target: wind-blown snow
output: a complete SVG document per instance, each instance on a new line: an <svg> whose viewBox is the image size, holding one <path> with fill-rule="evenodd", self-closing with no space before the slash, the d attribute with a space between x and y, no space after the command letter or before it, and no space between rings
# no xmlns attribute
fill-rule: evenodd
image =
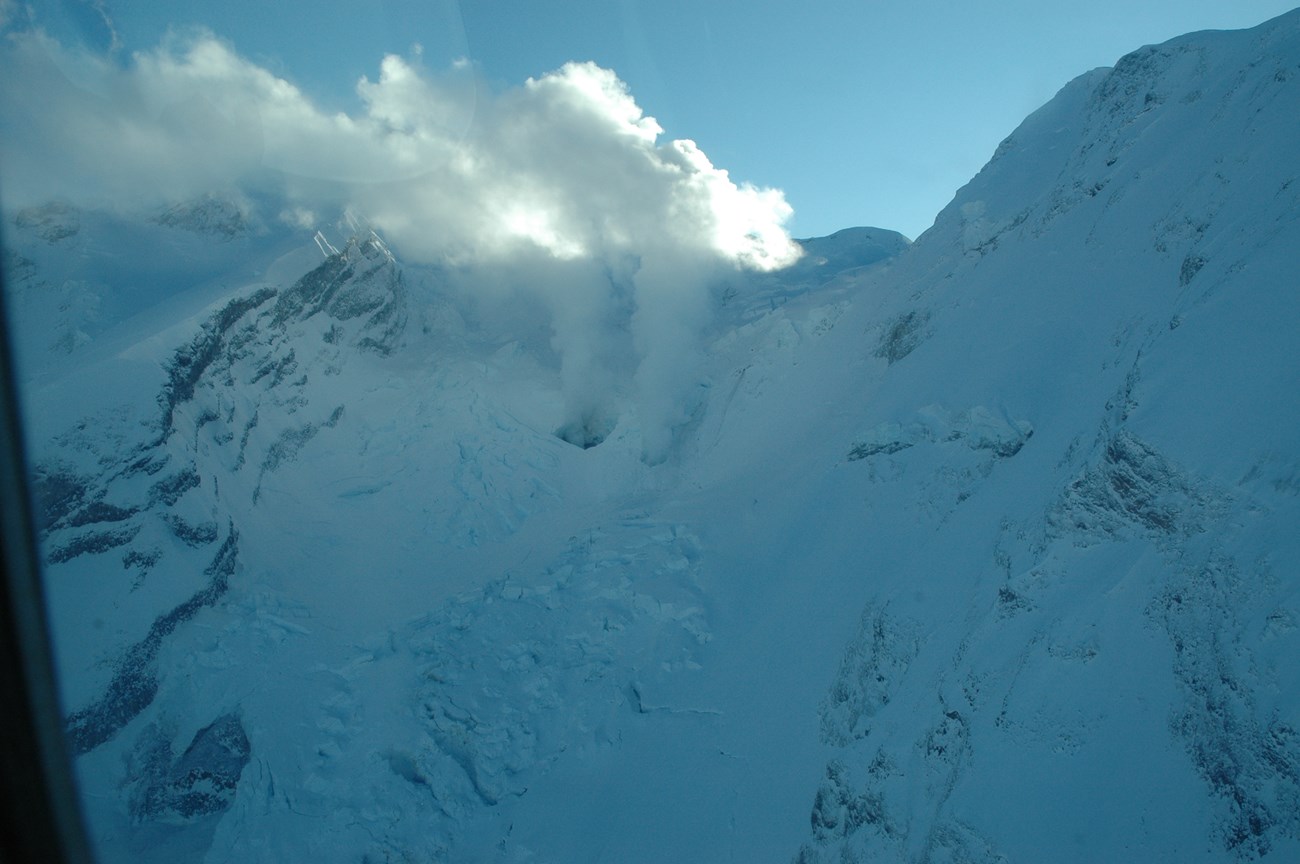
<svg viewBox="0 0 1300 864"><path fill-rule="evenodd" d="M714 254L566 259L539 245L513 258L430 265L408 259L381 222L320 226L336 251L324 259L310 233L234 231L228 208L196 198L145 223L70 204L18 213L6 256L15 313L37 334L79 320L72 342L23 337L53 620L72 735L92 826L106 861L908 861L1291 860L1300 855L1300 592L1300 451L1294 250L1299 248L1300 13L1246 32L1192 34L1079 77L1021 125L916 243L874 228L800 242L806 254L789 269L746 273ZM153 313L131 302L130 275L93 279L100 261L122 257L191 289ZM632 140L649 134L619 96L580 76L555 86L596 88ZM194 271L141 256L171 237Z"/></svg>

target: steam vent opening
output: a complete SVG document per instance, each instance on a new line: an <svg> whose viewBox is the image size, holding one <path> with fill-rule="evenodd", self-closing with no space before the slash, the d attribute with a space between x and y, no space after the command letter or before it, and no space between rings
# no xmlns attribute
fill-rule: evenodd
<svg viewBox="0 0 1300 864"><path fill-rule="evenodd" d="M579 447L585 450L593 448L604 442L613 429L614 424L611 420L589 418L585 420L568 423L558 429L555 434L559 439Z"/></svg>

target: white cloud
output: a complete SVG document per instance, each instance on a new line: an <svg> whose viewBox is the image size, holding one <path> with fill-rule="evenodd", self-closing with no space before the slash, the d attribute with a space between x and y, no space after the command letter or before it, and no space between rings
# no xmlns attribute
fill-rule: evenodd
<svg viewBox="0 0 1300 864"><path fill-rule="evenodd" d="M305 230L313 230L320 222L318 215L313 211L302 206L294 206L283 209L279 215L279 219L285 224Z"/></svg>
<svg viewBox="0 0 1300 864"><path fill-rule="evenodd" d="M689 140L661 141L662 129L638 105L614 73L589 63L572 63L500 94L491 94L467 63L433 75L414 59L383 57L377 79L357 82L358 112L324 113L296 86L247 60L212 35L171 40L154 50L135 54L126 66L64 48L36 31L9 35L1 58L8 73L0 84L1 179L10 205L57 197L123 207L150 205L223 190L256 190L283 198L282 219L302 224L306 216L351 206L364 213L406 261L453 265L475 291L490 294L479 282L507 282L548 309L573 423L610 413L615 392L628 391L639 406L650 458L664 455L672 428L685 419L682 398L691 385L687 363L711 312L707 283L724 267L768 269L789 263L799 252L782 227L791 211L779 191L736 184Z"/></svg>

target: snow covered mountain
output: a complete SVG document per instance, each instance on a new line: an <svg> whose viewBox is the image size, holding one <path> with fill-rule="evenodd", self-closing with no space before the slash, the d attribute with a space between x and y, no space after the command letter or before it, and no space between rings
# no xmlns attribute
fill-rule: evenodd
<svg viewBox="0 0 1300 864"><path fill-rule="evenodd" d="M455 273L406 265L359 219L313 237L259 223L254 205L209 196L136 219L57 204L14 214L5 257L25 386L61 682L92 834L106 862L127 861L1222 861L1300 858L1300 368L1295 347L1300 239L1300 11L1245 32L1191 34L1077 78L1023 123L914 245L892 232L862 228L803 242L805 257L783 272L720 276L686 415L664 460L643 460L640 417L622 381L599 428L568 429L562 373L542 319L489 313L447 288Z"/></svg>

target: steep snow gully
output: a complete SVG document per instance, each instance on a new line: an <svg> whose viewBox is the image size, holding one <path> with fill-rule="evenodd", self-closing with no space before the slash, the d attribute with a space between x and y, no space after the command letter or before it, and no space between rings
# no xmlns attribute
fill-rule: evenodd
<svg viewBox="0 0 1300 864"><path fill-rule="evenodd" d="M1300 860L1300 380L1295 334L1300 315L1300 11L1248 31L1190 34L1079 77L1021 125L914 245L888 230L856 229L809 241L793 268L721 279L693 387L699 400L662 463L643 462L635 399L615 386L599 436L564 441L561 375L546 335L489 319L431 268L407 267L360 221L310 237L272 231L219 197L173 206L149 220L56 204L12 215L5 258L27 395L48 585L70 733L93 837L105 862L687 861L942 862Z"/></svg>

